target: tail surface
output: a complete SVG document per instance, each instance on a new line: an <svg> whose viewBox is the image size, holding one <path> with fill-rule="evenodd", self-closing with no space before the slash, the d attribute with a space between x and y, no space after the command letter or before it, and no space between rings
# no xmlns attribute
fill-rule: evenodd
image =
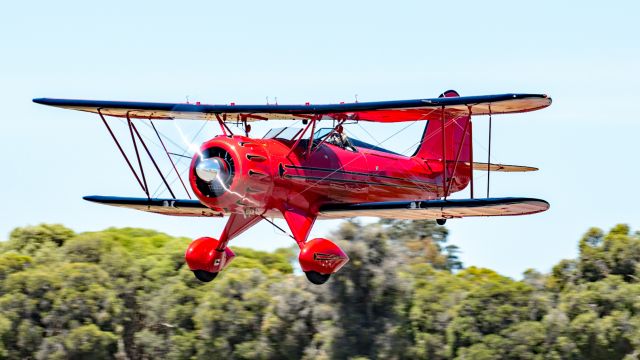
<svg viewBox="0 0 640 360"><path fill-rule="evenodd" d="M429 120L425 128L421 143L413 156L425 162L433 172L440 172L442 177L441 182L440 196L444 196L444 192L449 188L447 195L452 192L461 190L469 184L471 172L469 164L472 160L472 143L471 118L468 113L462 114L439 110L435 110L439 116L435 119ZM449 90L440 95L440 97L458 97L460 96L455 90ZM446 182L444 179L446 174Z"/></svg>

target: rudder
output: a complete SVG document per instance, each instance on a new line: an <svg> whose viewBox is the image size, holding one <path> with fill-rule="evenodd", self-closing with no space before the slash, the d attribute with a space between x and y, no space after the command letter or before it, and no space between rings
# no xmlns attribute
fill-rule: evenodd
<svg viewBox="0 0 640 360"><path fill-rule="evenodd" d="M462 190L470 180L470 167L464 164L471 162L472 155L471 120L469 114L452 113L445 110L443 117L442 110L437 110L438 116L434 116L427 124L420 145L413 156L426 162L427 166L434 172L443 172L443 163L446 163L447 184L451 181L450 192ZM456 97L460 96L455 90L448 90L438 97ZM443 118L444 120L444 137L443 134ZM442 197L445 191L440 191Z"/></svg>

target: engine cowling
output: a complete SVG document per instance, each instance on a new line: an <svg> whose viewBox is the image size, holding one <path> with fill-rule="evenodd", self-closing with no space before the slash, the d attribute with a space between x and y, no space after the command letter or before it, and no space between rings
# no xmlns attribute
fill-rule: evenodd
<svg viewBox="0 0 640 360"><path fill-rule="evenodd" d="M237 136L231 137L219 136L201 145L201 154L195 154L191 164L189 179L194 192L201 202L211 208L226 212L249 214L262 214L265 210L273 187L272 174L269 156L264 147L258 140Z"/></svg>

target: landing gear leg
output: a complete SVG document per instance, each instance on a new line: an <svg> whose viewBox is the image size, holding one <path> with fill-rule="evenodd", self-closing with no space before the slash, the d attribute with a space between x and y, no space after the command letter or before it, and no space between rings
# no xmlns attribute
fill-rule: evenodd
<svg viewBox="0 0 640 360"><path fill-rule="evenodd" d="M249 216L245 216L237 214L232 214L229 219L222 233L219 240L211 238L200 238L193 241L189 246L185 255L185 260L197 279L204 282L209 282L215 279L220 271L224 269L231 261L235 255L227 246L228 242L261 220L262 219L259 215Z"/></svg>
<svg viewBox="0 0 640 360"><path fill-rule="evenodd" d="M312 226L316 218L315 215L301 210L290 208L282 211L285 218L297 243L300 248L300 253L298 258L301 268L310 282L316 285L320 285L326 283L329 279L332 273L336 272L345 264L349 261L348 256L335 244L329 240L322 238L318 238L307 241L308 236Z"/></svg>

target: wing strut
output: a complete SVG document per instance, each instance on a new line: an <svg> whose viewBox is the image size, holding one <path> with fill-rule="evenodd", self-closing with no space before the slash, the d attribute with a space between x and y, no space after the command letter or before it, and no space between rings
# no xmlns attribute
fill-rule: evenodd
<svg viewBox="0 0 640 360"><path fill-rule="evenodd" d="M471 119L470 117L469 122L470 128L469 126L470 141L471 143L469 148L470 162L470 198L474 200L474 179L473 172L474 172L473 165L474 167L473 158L473 132L472 134L473 129L472 118Z"/></svg>
<svg viewBox="0 0 640 360"><path fill-rule="evenodd" d="M459 162L462 151L463 146L465 141L468 128L469 128L470 120L466 122L463 130L463 134L462 139L458 147L458 149L456 153L456 157L453 168L451 176L451 179L449 180L445 195L450 193L450 189L454 178L456 173L458 162ZM471 107L469 107L469 119L471 119ZM471 175L472 177L472 172Z"/></svg>
<svg viewBox="0 0 640 360"><path fill-rule="evenodd" d="M133 125L131 120L129 116L127 111L127 122L132 142L134 146L134 148L142 178L144 184L144 188L148 199L150 199L149 188L148 190L148 185L144 171L144 168L142 164L137 145L137 143L134 137L133 129Z"/></svg>
<svg viewBox="0 0 640 360"><path fill-rule="evenodd" d="M144 186L138 175L134 169L126 154L122 148L117 138L111 129L104 117L100 109L96 110L107 128L110 134L127 163L134 176L141 187L149 199L149 194L147 190Z"/></svg>
<svg viewBox="0 0 640 360"><path fill-rule="evenodd" d="M310 121L312 121L312 125L311 130L309 142L306 154L306 156L310 156L312 151L313 145L314 136L315 132L316 121L316 117L315 117Z"/></svg>
<svg viewBox="0 0 640 360"><path fill-rule="evenodd" d="M134 148L140 169L141 174L139 176L117 138L105 118L100 108L98 108L97 112L105 125L108 131L125 160L133 175L145 194L148 200L150 200L150 195L144 170L138 149L137 140L139 140L154 166L160 177L170 193L173 199L177 199L174 193L147 146L131 118L128 111L125 115ZM171 159L167 150L153 123L152 124L153 128L170 160ZM175 171L177 172L172 160L171 161ZM186 192L186 186L183 184ZM188 190L187 192L188 196L190 197ZM180 178L179 174L176 175Z"/></svg>
<svg viewBox="0 0 640 360"><path fill-rule="evenodd" d="M154 158L148 148L134 124L131 121L127 114L127 119L130 123L131 126L135 132L137 137L140 141L153 164L156 170L160 176L171 195L173 199L177 199L166 179L162 173ZM135 141L134 139L134 143L135 145Z"/></svg>
<svg viewBox="0 0 640 360"><path fill-rule="evenodd" d="M491 151L492 129L492 115L491 106L490 102L488 106L489 112L489 117L488 138L488 159L487 164L491 163L490 159L491 155ZM486 197L489 198L490 192L490 174L489 165L487 168L487 193Z"/></svg>
<svg viewBox="0 0 640 360"><path fill-rule="evenodd" d="M226 123L226 114L224 115L224 119L220 117L220 115L219 114L215 114L215 116L220 126L222 131L225 136L229 137L233 135L233 133Z"/></svg>
<svg viewBox="0 0 640 360"><path fill-rule="evenodd" d="M288 158L301 141L304 136L309 129L313 124L314 129L315 127L315 119L312 119L311 123L308 123L304 129L297 135L297 139L291 147L289 151L284 158ZM312 141L313 136L313 132L311 135L310 141Z"/></svg>
<svg viewBox="0 0 640 360"><path fill-rule="evenodd" d="M191 196L180 174L177 169L175 164L168 151L163 141L152 120L150 118L149 121L161 144L172 166L186 193L190 200Z"/></svg>
<svg viewBox="0 0 640 360"><path fill-rule="evenodd" d="M447 190L447 172L446 149L446 140L445 129L446 125L445 118L445 108L443 105L441 108L441 122L442 144L443 178L443 184L444 200L446 200L448 195Z"/></svg>
<svg viewBox="0 0 640 360"><path fill-rule="evenodd" d="M315 149L318 149L323 144L335 133L337 128L346 122L347 119L342 119L340 120L339 120L337 125L335 125L331 131L326 135L324 136L322 140L319 144L315 146Z"/></svg>

